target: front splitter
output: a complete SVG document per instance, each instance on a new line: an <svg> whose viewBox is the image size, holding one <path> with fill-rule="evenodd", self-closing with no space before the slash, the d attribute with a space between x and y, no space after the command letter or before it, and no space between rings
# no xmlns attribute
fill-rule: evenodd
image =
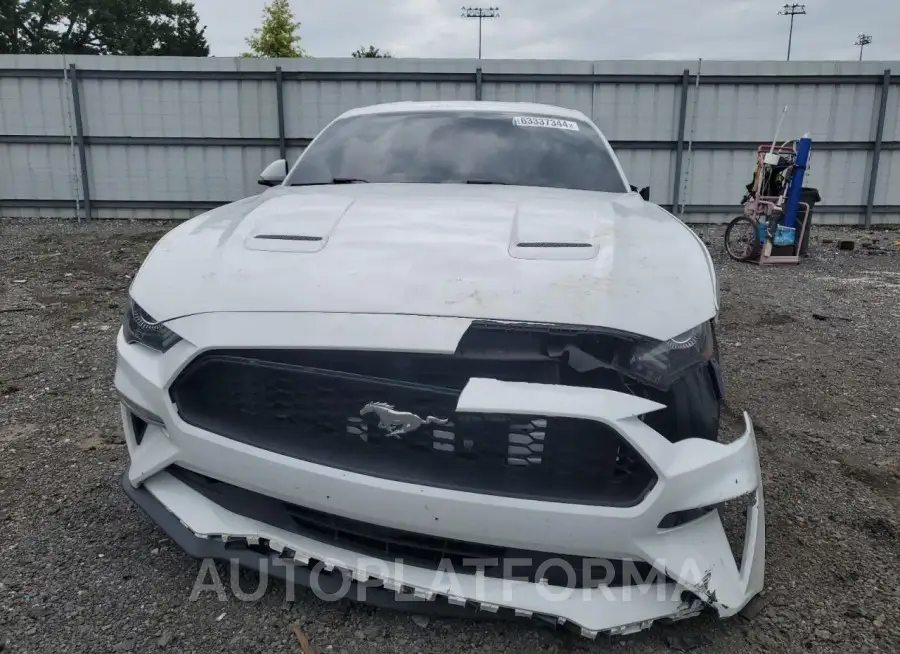
<svg viewBox="0 0 900 654"><path fill-rule="evenodd" d="M191 557L198 560L208 559L228 563L235 562L239 567L269 575L285 583L312 590L320 597L325 598L340 596L382 608L449 618L486 619L515 619L514 615L497 614L489 615L473 606L460 606L449 603L446 598L436 597L432 600L424 600L411 595L405 597L384 587L379 580L359 581L347 576L339 569L313 571L312 567L300 564L280 556L274 551L267 554L245 547L236 547L220 540L198 537L144 487L136 488L129 483L127 471L120 477L124 492L175 544Z"/></svg>
<svg viewBox="0 0 900 654"><path fill-rule="evenodd" d="M701 600L685 598L684 588L665 582L656 588L666 599L654 598L644 589L613 588L614 599L610 605L604 600L600 589L586 590L587 598L570 597L559 604L546 598L541 585L527 582L511 582L519 588L518 596L504 597L496 591L506 580L466 575L457 576L465 590L455 592L444 582L424 582L435 572L413 567L404 567L369 559L367 563L380 563L384 573L371 573L368 565L359 566L351 562L351 552L292 537L289 533L236 515L211 502L165 472L135 489L125 473L121 479L124 491L177 545L193 558L220 561L275 577L290 585L307 588L324 601L351 600L389 609L443 617L489 620L532 619L541 623L570 628L591 639L604 632L612 636L632 634L648 628L657 620L679 620L697 615L703 607ZM217 521L229 530L198 531L185 521L187 515L195 515L205 513L199 522ZM180 518L171 507L179 507L186 514Z"/></svg>

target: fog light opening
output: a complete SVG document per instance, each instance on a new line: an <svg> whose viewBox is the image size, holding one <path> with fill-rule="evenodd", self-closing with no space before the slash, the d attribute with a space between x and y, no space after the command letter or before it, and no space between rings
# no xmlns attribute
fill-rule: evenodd
<svg viewBox="0 0 900 654"><path fill-rule="evenodd" d="M697 508L673 512L665 516L658 525L658 529L672 529L697 520L714 511L716 507L712 506L706 506Z"/></svg>
<svg viewBox="0 0 900 654"><path fill-rule="evenodd" d="M134 436L135 442L140 447L148 425L149 424L134 413L129 411L129 415Z"/></svg>
<svg viewBox="0 0 900 654"><path fill-rule="evenodd" d="M120 394L120 400L128 415L136 444L140 446L149 426L153 425L164 429L165 425L163 419Z"/></svg>

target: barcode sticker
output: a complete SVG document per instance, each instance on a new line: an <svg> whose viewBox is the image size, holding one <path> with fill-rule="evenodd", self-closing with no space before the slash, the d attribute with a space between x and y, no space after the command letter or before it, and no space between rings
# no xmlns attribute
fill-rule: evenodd
<svg viewBox="0 0 900 654"><path fill-rule="evenodd" d="M513 122L516 126L523 127L539 127L568 130L569 131L579 131L579 127L577 123L572 121L551 117L529 116L515 116Z"/></svg>

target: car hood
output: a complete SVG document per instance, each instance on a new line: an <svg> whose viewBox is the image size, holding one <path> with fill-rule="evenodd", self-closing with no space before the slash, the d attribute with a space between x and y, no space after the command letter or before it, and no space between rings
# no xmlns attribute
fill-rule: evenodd
<svg viewBox="0 0 900 654"><path fill-rule="evenodd" d="M683 223L659 207L641 200L637 195L504 186L357 184L332 186L279 187L211 211L176 227L157 243L136 276L131 291L136 302L158 321L207 312L318 312L422 315L599 326L662 339L673 337L716 315L717 303L714 276L706 247Z"/></svg>

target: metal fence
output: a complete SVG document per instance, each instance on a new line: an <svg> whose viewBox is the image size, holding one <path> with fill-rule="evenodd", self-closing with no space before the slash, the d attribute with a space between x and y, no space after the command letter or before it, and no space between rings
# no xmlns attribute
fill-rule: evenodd
<svg viewBox="0 0 900 654"><path fill-rule="evenodd" d="M698 80L696 62L626 62L308 59L278 60L0 55L0 216L108 218L185 218L212 207L259 192L255 179L267 163L282 156L292 161L327 122L350 107L399 100L492 100L542 102L578 109L594 119L613 144L633 185L650 185L653 200L674 210L690 223L722 223L734 215L751 173L755 147L771 140L784 105L788 109L780 140L812 134L814 151L808 183L823 192L818 221L841 224L900 223L900 94L894 88L900 81L885 62L704 62Z"/></svg>

